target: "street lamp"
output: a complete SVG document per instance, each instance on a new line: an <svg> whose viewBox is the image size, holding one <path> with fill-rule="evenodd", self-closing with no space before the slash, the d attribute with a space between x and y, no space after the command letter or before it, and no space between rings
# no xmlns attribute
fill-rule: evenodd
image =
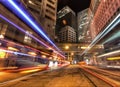
<svg viewBox="0 0 120 87"><path fill-rule="evenodd" d="M65 49L69 49L69 46L65 46Z"/></svg>

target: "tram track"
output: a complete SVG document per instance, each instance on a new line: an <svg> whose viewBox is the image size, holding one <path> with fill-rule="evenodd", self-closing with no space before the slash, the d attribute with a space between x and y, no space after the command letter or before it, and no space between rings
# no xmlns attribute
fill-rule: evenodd
<svg viewBox="0 0 120 87"><path fill-rule="evenodd" d="M107 77L116 81L120 82L120 74L114 73L107 70L99 69L86 68L93 71L99 74L101 74Z"/></svg>
<svg viewBox="0 0 120 87"><path fill-rule="evenodd" d="M116 74L117 75L114 74L109 72L109 73L106 71L101 70L97 69L93 69L86 67L88 68L84 67L82 67L80 68L87 72L96 77L102 80L113 87L120 87L120 83L119 85L120 80L120 76Z"/></svg>
<svg viewBox="0 0 120 87"><path fill-rule="evenodd" d="M92 69L88 68L91 70L95 72L103 75L109 78L118 82L119 84L120 80L120 74L118 74L105 70L99 69L95 70L97 69ZM99 71L101 72L98 72Z"/></svg>
<svg viewBox="0 0 120 87"><path fill-rule="evenodd" d="M116 87L109 84L103 80L88 72L82 69L81 70L81 71L83 74L90 82L93 86L94 87Z"/></svg>
<svg viewBox="0 0 120 87"><path fill-rule="evenodd" d="M90 79L88 75L87 75L81 70L84 76L92 83L94 87L97 87L97 85Z"/></svg>

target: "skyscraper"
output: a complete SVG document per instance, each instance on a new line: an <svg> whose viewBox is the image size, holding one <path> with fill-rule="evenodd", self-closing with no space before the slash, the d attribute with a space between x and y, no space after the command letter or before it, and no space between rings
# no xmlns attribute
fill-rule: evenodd
<svg viewBox="0 0 120 87"><path fill-rule="evenodd" d="M25 3L26 9L27 7L29 11L34 17L37 21L38 22L39 22L44 29L44 30L49 37L53 40L54 40L55 30L56 19L57 5L57 0L23 0L24 5Z"/></svg>
<svg viewBox="0 0 120 87"><path fill-rule="evenodd" d="M76 24L77 26L76 19L76 15L74 11L70 8L67 6L64 7L64 8L59 11L57 15L58 15L57 18L56 29L55 33L58 38L56 39L60 39L62 37L59 37L59 33L64 27L69 26L69 28L72 27L75 32L77 31L77 27Z"/></svg>
<svg viewBox="0 0 120 87"><path fill-rule="evenodd" d="M93 9L93 13L94 13L90 28L90 31L94 31L95 32L91 32L92 38L93 39L102 31L104 30L106 26L108 26L111 21L118 15L120 7L120 0L111 1L107 0L99 0L100 1L99 4L100 5L96 4L98 6L94 6L94 7L98 7L97 8L95 13ZM98 2L98 0L96 1Z"/></svg>
<svg viewBox="0 0 120 87"><path fill-rule="evenodd" d="M86 39L86 35L89 33L88 28L89 22L89 18L88 14L89 8L86 9L82 11L77 14L77 18L78 30L78 42L86 42L89 41L84 39Z"/></svg>
<svg viewBox="0 0 120 87"><path fill-rule="evenodd" d="M70 42L68 43L76 42L76 34L75 30L71 27L70 26L67 26L63 27L59 33L59 36L58 34L60 41L58 42Z"/></svg>

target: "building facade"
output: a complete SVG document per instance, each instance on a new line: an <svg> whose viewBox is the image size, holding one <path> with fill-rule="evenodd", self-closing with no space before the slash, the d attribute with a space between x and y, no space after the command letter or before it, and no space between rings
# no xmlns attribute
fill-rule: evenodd
<svg viewBox="0 0 120 87"><path fill-rule="evenodd" d="M19 60L25 62L24 60L26 60L32 62L36 61L39 62L38 59L49 60L47 59L51 56L49 55L53 55L52 52L48 47L50 47L50 43L43 38L42 35L38 34L33 28L24 21L24 19L20 18L16 13L15 15L15 11L9 10L11 9L6 6L8 5L5 5L4 0L1 4L0 2L0 68L11 67L20 67L18 66L17 65L17 60ZM23 4L19 1L15 1L16 4L17 2L18 7L21 7L23 14L24 12L25 9L27 13L27 11ZM33 15L29 14L24 14L27 16L31 17ZM36 20L32 20L34 23L35 25L36 21ZM46 59L45 58L45 57L42 57L42 55L46 55ZM25 8L24 10L22 9ZM52 46L51 47L52 49ZM58 56L59 58L59 55Z"/></svg>
<svg viewBox="0 0 120 87"><path fill-rule="evenodd" d="M76 33L77 29L76 16L75 12L70 8L67 6L64 7L64 8L59 11L57 15L59 16L57 16L56 29L55 33L57 37L57 39L59 39L58 36L59 33L62 29L63 28L66 26L68 26L72 27L75 31Z"/></svg>
<svg viewBox="0 0 120 87"><path fill-rule="evenodd" d="M29 11L34 17L41 25L44 29L44 30L49 37L53 40L54 40L55 34L55 30L56 20L57 6L57 0L20 0L24 2L22 3L24 3L26 7Z"/></svg>
<svg viewBox="0 0 120 87"><path fill-rule="evenodd" d="M91 38L89 32L88 28L89 26L90 19L91 15L90 12L88 15L89 8L86 9L82 11L77 14L77 18L78 30L77 35L78 33L78 42L87 43L92 41L88 40Z"/></svg>
<svg viewBox="0 0 120 87"><path fill-rule="evenodd" d="M92 39L93 39L103 30L104 30L105 27L116 17L119 12L120 6L120 0L115 0L117 1L112 0L114 1L104 0L100 0L99 5L96 6L98 6L96 12L93 13L95 13L92 20L90 27L91 35L92 35Z"/></svg>
<svg viewBox="0 0 120 87"><path fill-rule="evenodd" d="M75 42L76 42L76 34L75 30L71 27L70 26L67 26L63 27L59 33L59 37L58 35L60 41L58 41L63 43L66 42L70 43Z"/></svg>
<svg viewBox="0 0 120 87"><path fill-rule="evenodd" d="M91 0L90 7L89 8L91 9L93 16L95 14L99 5L101 0Z"/></svg>

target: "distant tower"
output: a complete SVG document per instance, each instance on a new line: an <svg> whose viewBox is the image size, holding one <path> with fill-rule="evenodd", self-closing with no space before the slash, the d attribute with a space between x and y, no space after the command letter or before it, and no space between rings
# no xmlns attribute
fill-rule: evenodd
<svg viewBox="0 0 120 87"><path fill-rule="evenodd" d="M55 30L56 20L57 6L57 0L22 0L25 5L34 17L41 25L49 37L53 40L54 40L55 34Z"/></svg>
<svg viewBox="0 0 120 87"><path fill-rule="evenodd" d="M74 11L70 8L67 6L64 7L64 8L59 11L57 15L58 15L57 18L56 29L55 33L58 38L56 39L60 39L61 38L59 34L61 33L58 33L62 30L63 33L63 28L66 28L66 26L69 26L70 29L67 30L70 31L68 30L73 29L74 32L78 31L77 30L77 26L76 15ZM75 34L75 36L76 36L76 35ZM76 41L76 40L75 39L75 41ZM66 42L67 42L67 41L66 40Z"/></svg>
<svg viewBox="0 0 120 87"><path fill-rule="evenodd" d="M87 43L88 41L87 39L86 41L86 36L88 32L89 34L88 28L89 22L89 18L88 14L89 8L86 9L82 11L77 14L77 18L78 30L78 42L82 42Z"/></svg>
<svg viewBox="0 0 120 87"><path fill-rule="evenodd" d="M76 34L75 30L71 27L70 26L66 26L64 27L63 27L59 33L59 36L60 42L71 42L69 43L73 42L76 42Z"/></svg>

